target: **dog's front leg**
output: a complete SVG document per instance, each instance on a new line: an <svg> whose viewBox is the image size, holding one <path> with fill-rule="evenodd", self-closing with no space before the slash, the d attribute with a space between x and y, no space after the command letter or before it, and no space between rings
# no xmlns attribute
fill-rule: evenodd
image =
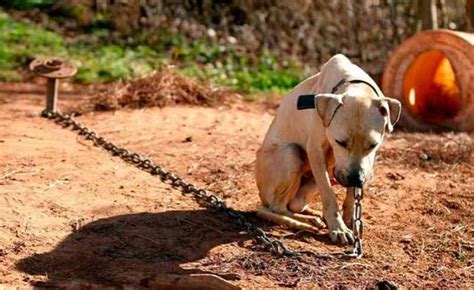
<svg viewBox="0 0 474 290"><path fill-rule="evenodd" d="M313 174L319 193L320 193L323 206L323 215L329 230L330 239L334 242L339 242L343 244L354 243L354 237L352 231L346 226L338 209L337 199L331 186L325 158L326 155L323 149L319 146L311 146L307 151L308 157Z"/></svg>
<svg viewBox="0 0 474 290"><path fill-rule="evenodd" d="M348 227L352 228L352 221L354 209L354 188L347 188L345 202L344 200L343 207L343 219L345 223Z"/></svg>

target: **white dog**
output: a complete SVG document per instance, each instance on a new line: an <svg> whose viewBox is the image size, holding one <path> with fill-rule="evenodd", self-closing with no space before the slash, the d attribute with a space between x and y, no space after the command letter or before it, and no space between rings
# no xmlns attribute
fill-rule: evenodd
<svg viewBox="0 0 474 290"><path fill-rule="evenodd" d="M333 177L344 187L361 187L371 177L376 151L382 142L385 131L391 132L400 115L401 105L399 101L385 97L374 81L360 68L343 55L333 56L324 66L319 73L303 81L284 98L257 154L256 169L256 179L263 207L258 211L258 215L265 219L297 229L315 231L324 226L314 210L308 207L316 192L320 193L323 206L323 216L332 241L345 244L354 242L353 232L349 229L353 208L353 196L348 192L343 206L344 210L343 217L339 212L336 198L329 179Z"/></svg>

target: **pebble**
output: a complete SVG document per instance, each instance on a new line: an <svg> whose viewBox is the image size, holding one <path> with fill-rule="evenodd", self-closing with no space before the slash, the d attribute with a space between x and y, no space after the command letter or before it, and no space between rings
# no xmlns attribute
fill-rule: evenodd
<svg viewBox="0 0 474 290"><path fill-rule="evenodd" d="M419 155L420 159L425 160L425 161L429 159L429 156L425 153L420 153Z"/></svg>

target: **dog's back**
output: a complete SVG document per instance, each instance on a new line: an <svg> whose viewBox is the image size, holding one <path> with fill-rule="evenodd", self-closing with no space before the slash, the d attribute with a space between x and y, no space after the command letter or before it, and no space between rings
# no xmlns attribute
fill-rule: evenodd
<svg viewBox="0 0 474 290"><path fill-rule="evenodd" d="M282 104L288 100L295 99L302 94L315 94L330 93L336 84L343 79L348 80L354 79L367 81L375 87L377 86L374 80L363 70L358 66L354 64L343 54L337 54L329 59L326 63L321 66L320 72L306 79L299 84L291 91L290 91L282 101Z"/></svg>

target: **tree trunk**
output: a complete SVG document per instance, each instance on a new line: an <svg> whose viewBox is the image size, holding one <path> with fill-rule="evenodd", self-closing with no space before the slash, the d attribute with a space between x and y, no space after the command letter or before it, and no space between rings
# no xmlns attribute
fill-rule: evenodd
<svg viewBox="0 0 474 290"><path fill-rule="evenodd" d="M474 0L466 0L466 6L465 4L466 13L466 17L468 24L468 28L471 32L474 28Z"/></svg>
<svg viewBox="0 0 474 290"><path fill-rule="evenodd" d="M437 13L436 0L419 0L418 3L418 10L417 8L418 19L421 23L421 30L438 29Z"/></svg>

